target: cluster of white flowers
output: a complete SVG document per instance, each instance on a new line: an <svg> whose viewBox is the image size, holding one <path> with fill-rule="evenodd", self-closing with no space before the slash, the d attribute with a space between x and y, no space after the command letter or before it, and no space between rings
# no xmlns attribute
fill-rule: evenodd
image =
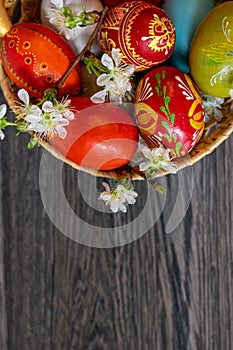
<svg viewBox="0 0 233 350"><path fill-rule="evenodd" d="M146 159L146 161L143 161L139 166L140 171L143 171L150 178L152 178L156 176L157 172L161 169L168 171L171 173L175 173L177 172L177 168L175 163L171 160L170 154L170 150L161 145L157 148L151 149L146 146L142 147L141 151L143 155Z"/></svg>
<svg viewBox="0 0 233 350"><path fill-rule="evenodd" d="M208 121L210 116L212 116L218 121L220 121L221 120L223 116L222 111L222 105L224 102L224 98L219 98L209 95L207 95L203 94L203 105L205 113L205 121Z"/></svg>
<svg viewBox="0 0 233 350"><path fill-rule="evenodd" d="M126 204L135 204L138 194L132 188L130 189L125 186L122 184L118 184L115 188L111 189L108 183L104 182L103 181L103 185L106 190L107 191L102 192L100 195L99 199L104 201L106 206L109 206L112 212L116 213L120 211L126 214L127 210Z"/></svg>
<svg viewBox="0 0 233 350"><path fill-rule="evenodd" d="M130 80L134 72L135 67L133 64L127 65L129 64L121 64L122 59L121 55L117 49L113 48L111 54L112 57L105 53L102 55L101 62L103 66L107 68L108 72L102 74L98 77L96 82L98 86L104 87L104 89L94 94L91 98L92 102L97 103L101 103L105 102L107 96L110 102L122 102L124 96L125 96L126 92L130 92L132 88Z"/></svg>
<svg viewBox="0 0 233 350"><path fill-rule="evenodd" d="M70 120L74 120L74 115L73 111L69 107L71 100L66 100L62 102L56 101L54 104L50 101L46 101L42 104L41 108L36 105L30 104L30 100L28 92L22 88L18 92L18 96L21 101L17 107L18 111L17 119L22 119L27 122L26 130L35 132L39 138L43 138L50 139L56 133L60 138L64 139L68 133L64 127L68 125Z"/></svg>
<svg viewBox="0 0 233 350"><path fill-rule="evenodd" d="M73 28L69 28L67 25L67 19L63 11L63 8L67 7L68 8L72 2L73 1L65 0L67 1L59 0L51 0L51 8L48 9L48 14L49 22L53 25L55 25L58 30L60 34L64 35L67 40L73 39L73 38L77 37L78 33L78 28L79 27L75 26Z"/></svg>

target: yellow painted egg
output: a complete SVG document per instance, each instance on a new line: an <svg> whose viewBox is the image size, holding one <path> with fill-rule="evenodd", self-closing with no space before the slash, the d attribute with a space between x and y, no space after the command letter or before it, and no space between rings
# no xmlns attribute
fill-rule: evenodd
<svg viewBox="0 0 233 350"><path fill-rule="evenodd" d="M218 97L223 98L229 97L233 88L233 1L228 1L214 8L203 21L195 34L191 44L189 60L191 74L195 82L204 93Z"/></svg>

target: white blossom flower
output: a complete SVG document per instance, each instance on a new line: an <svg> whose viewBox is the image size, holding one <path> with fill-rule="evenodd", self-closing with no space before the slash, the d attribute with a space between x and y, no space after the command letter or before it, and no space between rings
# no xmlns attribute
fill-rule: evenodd
<svg viewBox="0 0 233 350"><path fill-rule="evenodd" d="M177 171L176 165L172 162L169 154L171 150L164 148L161 144L160 147L152 149L147 148L149 147L143 146L142 149L142 153L146 159L149 159L146 161L141 163L139 166L140 171L146 172L149 176L150 177L154 177L159 170L162 169L170 172L171 173L176 173Z"/></svg>
<svg viewBox="0 0 233 350"><path fill-rule="evenodd" d="M62 116L54 116L50 113L43 110L43 105L42 108L40 115L33 115L31 114L26 116L25 119L28 123L27 130L29 131L33 131L39 134L39 137L45 137L49 139L50 138L55 134L58 134L59 137L63 139L66 137L67 133L66 129L63 127L69 125L69 121L65 118L60 117Z"/></svg>
<svg viewBox="0 0 233 350"><path fill-rule="evenodd" d="M50 113L52 117L59 118L63 119L62 118L64 117L65 119L72 120L74 119L74 115L73 111L69 108L70 103L71 105L71 100L63 100L65 101L58 102L55 104L54 104L50 101L48 101L44 102L42 108L45 112Z"/></svg>
<svg viewBox="0 0 233 350"><path fill-rule="evenodd" d="M18 96L21 102L18 103L16 107L17 111L18 111L17 116L18 119L22 118L23 119L27 116L34 115L38 115L38 117L41 113L41 109L37 106L32 104L30 104L30 98L28 92L24 89L20 89L18 92Z"/></svg>
<svg viewBox="0 0 233 350"><path fill-rule="evenodd" d="M51 8L48 9L48 18L50 23L56 27L60 34L64 35L67 40L73 39L73 38L77 37L78 33L78 27L70 28L67 25L67 19L65 15L62 10L64 7L68 7L70 3L70 1L56 0L51 0Z"/></svg>
<svg viewBox="0 0 233 350"><path fill-rule="evenodd" d="M108 69L109 73L103 73L98 77L96 82L98 86L103 86L104 89L94 94L91 98L92 102L97 103L101 103L105 102L106 97L108 96L111 102L122 102L122 99L127 91L130 92L131 90L131 86L130 79L133 73L135 68L133 64L128 65L126 64L121 64L121 55L117 49L113 48L111 53L112 59L108 54L104 53L101 59L102 65Z"/></svg>
<svg viewBox="0 0 233 350"><path fill-rule="evenodd" d="M63 102L56 101L53 103L50 101L45 101L40 109L37 105L30 104L30 99L29 95L27 91L23 89L18 91L18 96L21 101L17 107L19 113L17 116L18 119L22 119L28 123L26 130L35 132L39 137L50 139L54 134L58 134L59 137L63 139L66 137L67 133L66 129L64 127L68 125L70 120L74 119L74 113L68 108L70 104L70 100L66 100Z"/></svg>
<svg viewBox="0 0 233 350"><path fill-rule="evenodd" d="M222 111L222 105L224 102L224 98L219 98L209 95L207 95L203 94L203 105L205 113L205 120L208 121L209 117L213 115L214 118L219 121L221 120L223 116Z"/></svg>
<svg viewBox="0 0 233 350"><path fill-rule="evenodd" d="M6 114L6 112L7 108L5 104L2 104L0 107L0 119L2 119ZM0 129L0 140L3 140L5 136L3 131Z"/></svg>
<svg viewBox="0 0 233 350"><path fill-rule="evenodd" d="M106 191L102 192L100 195L99 199L103 200L104 201L106 206L109 206L112 212L117 213L118 211L122 211L123 213L127 213L127 209L126 205L129 204L135 204L138 194L133 189L129 189L122 184L118 184L116 188L112 189L110 189L109 183L103 182L103 186L105 187Z"/></svg>

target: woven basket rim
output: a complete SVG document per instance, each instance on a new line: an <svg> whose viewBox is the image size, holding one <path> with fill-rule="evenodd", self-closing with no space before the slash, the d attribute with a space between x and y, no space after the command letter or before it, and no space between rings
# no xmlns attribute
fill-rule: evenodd
<svg viewBox="0 0 233 350"><path fill-rule="evenodd" d="M203 158L211 153L230 136L233 131L233 111L230 111L229 106L224 109L224 116L219 123L216 120L212 119L206 124L203 134L200 140L188 155L182 158L176 159L177 171L193 165ZM128 176L133 180L142 180L144 178L137 168L132 168L127 165L127 166L109 171L100 171L82 167L64 157L63 155L48 143L40 139L40 145L56 158L64 162L77 170L83 171L97 177L113 178L114 179ZM0 60L0 83L1 89L9 107L13 109L17 95L17 89L3 69L2 60ZM38 12L40 9L41 0L21 0L21 17L19 22L29 22L27 21L39 22ZM5 0L5 6L7 9L8 14L10 18L12 17L17 4L19 0ZM170 172L160 171L156 177L167 175Z"/></svg>

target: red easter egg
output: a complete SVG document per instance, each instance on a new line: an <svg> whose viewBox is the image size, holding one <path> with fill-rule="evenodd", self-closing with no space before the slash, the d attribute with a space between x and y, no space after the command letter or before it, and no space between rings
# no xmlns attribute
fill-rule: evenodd
<svg viewBox="0 0 233 350"><path fill-rule="evenodd" d="M165 66L160 66L153 69L146 74L138 84L135 99L135 112L138 125L143 138L151 147L157 147L160 142L167 148L171 149L171 152L174 157L179 157L184 155L192 149L199 140L202 134L204 126L204 113L201 96L198 89L189 76L176 68Z"/></svg>
<svg viewBox="0 0 233 350"><path fill-rule="evenodd" d="M78 96L71 98L71 104L77 111L75 117L66 128L67 132L65 139L61 139L57 135L52 138L50 142L56 149L68 159L75 163L84 167L99 170L111 170L122 166L128 163L136 152L138 144L138 129L128 113L121 108L113 104L107 103L99 104L95 104L91 102L89 97L84 97Z"/></svg>
<svg viewBox="0 0 233 350"><path fill-rule="evenodd" d="M65 40L57 33L53 30L41 24L27 23L21 23L12 26L9 32L3 37L2 46L2 57L4 68L11 79L16 85L27 90L30 95L41 98L45 90L49 88L54 88L67 70L75 60L76 55ZM68 77L59 92L59 96L63 96L67 94L72 95L78 94L80 90L81 72L81 68L79 63Z"/></svg>
<svg viewBox="0 0 233 350"><path fill-rule="evenodd" d="M124 62L134 64L137 71L147 69L167 60L173 51L176 37L175 33L175 29L170 19L162 9L151 3L142 1L127 1L109 10L102 24L99 35L100 45L102 51L110 54L113 47L118 49L121 53Z"/></svg>
<svg viewBox="0 0 233 350"><path fill-rule="evenodd" d="M123 0L103 0L103 3L107 6L108 6L109 9L114 7L122 3L123 2L125 1ZM159 5L161 2L161 0L147 0L147 2L154 3L152 4Z"/></svg>

